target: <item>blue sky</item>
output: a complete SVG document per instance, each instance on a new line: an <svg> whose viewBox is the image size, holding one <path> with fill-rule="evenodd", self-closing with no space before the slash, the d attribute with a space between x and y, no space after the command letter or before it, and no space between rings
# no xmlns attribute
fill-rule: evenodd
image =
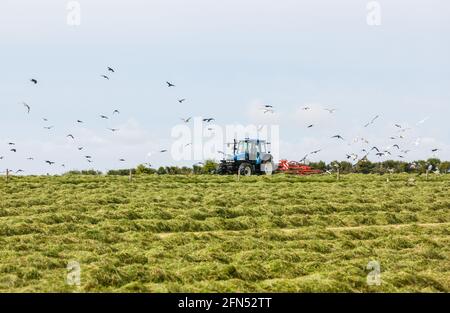
<svg viewBox="0 0 450 313"><path fill-rule="evenodd" d="M67 25L66 1L53 0L33 1L5 0L0 3L0 104L2 109L0 119L0 168L24 169L26 173L55 173L70 169L97 168L101 170L149 162L154 165L192 165L196 161L176 162L168 154L148 153L172 147L171 129L180 122L180 117L196 116L215 117L217 125L240 124L277 124L280 128L280 157L297 160L312 150L323 149L310 160L345 159L345 154L358 153L366 146L353 142L354 138L365 137L372 145L388 147L395 143L411 151L406 156L408 160L431 157L433 148L441 149L435 156L450 160L449 130L450 102L450 25L448 1L381 1L381 26L367 26L367 1L359 0L328 1L268 0L223 1L187 0L118 1L81 0L81 24L75 27ZM388 137L398 135L395 123L413 128L404 133L404 138L394 142ZM263 114L259 108L263 103L275 106L275 114ZM108 82L101 77L110 65L117 70ZM370 128L361 127L375 115L381 116ZM350 145L329 138L338 133L344 136ZM93 155L96 163L88 165L83 155ZM21 101L31 104L31 113L27 115ZM10 152L8 142L16 142L17 153ZM166 88L166 80L175 82L177 88ZM36 87L28 81L33 76L40 81ZM117 134L109 133L107 127L121 129ZM334 114L327 113L323 108L338 108ZM52 167L45 164L44 159L58 162ZM109 121L100 120L99 114L111 116ZM76 137L75 143L65 137L70 133ZM122 114L112 117L113 109L119 109ZM51 131L43 130L48 125L55 126ZM182 104L177 102L181 97L188 100ZM305 105L312 108L306 112L301 110ZM86 122L77 126L76 119ZM119 158L127 159L125 163L118 162ZM415 124L427 117L425 123ZM77 146L86 149L79 153Z"/></svg>

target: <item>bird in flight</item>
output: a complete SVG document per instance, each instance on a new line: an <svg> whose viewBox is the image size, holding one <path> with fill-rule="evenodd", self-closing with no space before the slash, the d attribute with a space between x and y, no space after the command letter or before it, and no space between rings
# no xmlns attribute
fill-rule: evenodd
<svg viewBox="0 0 450 313"><path fill-rule="evenodd" d="M169 87L176 87L174 84L168 81L166 81L166 83L168 86Z"/></svg>
<svg viewBox="0 0 450 313"><path fill-rule="evenodd" d="M345 139L340 135L334 135L336 136L332 136L331 138L335 138L343 140Z"/></svg>
<svg viewBox="0 0 450 313"><path fill-rule="evenodd" d="M371 152L373 150L377 150L375 151L379 152L379 149L375 146L371 148Z"/></svg>
<svg viewBox="0 0 450 313"><path fill-rule="evenodd" d="M184 99L179 99L178 101L180 104L186 101L186 99L182 98Z"/></svg>
<svg viewBox="0 0 450 313"><path fill-rule="evenodd" d="M118 160L121 162L125 162L125 159L122 158Z"/></svg>
<svg viewBox="0 0 450 313"><path fill-rule="evenodd" d="M160 153L163 153L169 151L165 149L162 150L160 150Z"/></svg>
<svg viewBox="0 0 450 313"><path fill-rule="evenodd" d="M109 128L107 129L113 132L115 132L119 131L119 129L113 128Z"/></svg>
<svg viewBox="0 0 450 313"><path fill-rule="evenodd" d="M203 121L208 123L212 121L216 121L215 120L214 118L204 118Z"/></svg>
<svg viewBox="0 0 450 313"><path fill-rule="evenodd" d="M113 111L113 115L116 114L120 114L120 111L116 109L116 110Z"/></svg>
<svg viewBox="0 0 450 313"><path fill-rule="evenodd" d="M395 124L394 126L398 128L402 128L403 127L399 124Z"/></svg>
<svg viewBox="0 0 450 313"><path fill-rule="evenodd" d="M186 118L181 118L181 120L185 123L189 123L189 121L193 118L191 117L187 117L189 118L184 119Z"/></svg>
<svg viewBox="0 0 450 313"><path fill-rule="evenodd" d="M322 151L323 150L316 150L310 153L311 154L316 154Z"/></svg>
<svg viewBox="0 0 450 313"><path fill-rule="evenodd" d="M364 127L367 127L375 122L375 119L376 121L379 117L379 115L376 115L371 121L367 123Z"/></svg>
<svg viewBox="0 0 450 313"><path fill-rule="evenodd" d="M15 173L19 173L24 172L22 169L18 169Z"/></svg>
<svg viewBox="0 0 450 313"><path fill-rule="evenodd" d="M47 160L44 162L50 165L56 164L55 163L55 162Z"/></svg>
<svg viewBox="0 0 450 313"><path fill-rule="evenodd" d="M110 119L108 117L104 115L100 115L101 118L104 119Z"/></svg>
<svg viewBox="0 0 450 313"><path fill-rule="evenodd" d="M324 110L328 111L331 115L333 113L337 110L335 109L333 109L325 108Z"/></svg>
<svg viewBox="0 0 450 313"><path fill-rule="evenodd" d="M108 71L114 73L115 73L115 70L113 68L109 67L107 67Z"/></svg>
<svg viewBox="0 0 450 313"><path fill-rule="evenodd" d="M14 148L10 149L10 151L16 153L18 151Z"/></svg>
<svg viewBox="0 0 450 313"><path fill-rule="evenodd" d="M13 142L9 142L8 145L15 145L15 143Z"/></svg>
<svg viewBox="0 0 450 313"><path fill-rule="evenodd" d="M44 129L50 130L55 126L44 126Z"/></svg>
<svg viewBox="0 0 450 313"><path fill-rule="evenodd" d="M301 108L302 110L306 111L312 109L309 107L305 107Z"/></svg>
<svg viewBox="0 0 450 313"><path fill-rule="evenodd" d="M80 151L84 149L84 147L78 147L77 149Z"/></svg>
<svg viewBox="0 0 450 313"><path fill-rule="evenodd" d="M396 144L392 146L395 147L400 150L400 148L398 144Z"/></svg>
<svg viewBox="0 0 450 313"><path fill-rule="evenodd" d="M262 109L265 111L263 112L264 114L268 113L272 113L273 115L274 111L275 110L268 108L270 109Z"/></svg>
<svg viewBox="0 0 450 313"><path fill-rule="evenodd" d="M441 149L436 148L431 150L432 152L436 152L440 150Z"/></svg>
<svg viewBox="0 0 450 313"><path fill-rule="evenodd" d="M31 82L36 85L38 82L37 80L33 78L34 79L30 79Z"/></svg>
<svg viewBox="0 0 450 313"><path fill-rule="evenodd" d="M73 135L71 134L69 134L65 137L72 138L74 140L75 139Z"/></svg>
<svg viewBox="0 0 450 313"><path fill-rule="evenodd" d="M35 159L32 157L29 157L26 159L31 161Z"/></svg>
<svg viewBox="0 0 450 313"><path fill-rule="evenodd" d="M23 102L24 107L27 109L27 112L29 115L31 108L27 103Z"/></svg>
<svg viewBox="0 0 450 313"><path fill-rule="evenodd" d="M105 75L102 75L100 76L106 79L109 80L109 77Z"/></svg>
<svg viewBox="0 0 450 313"><path fill-rule="evenodd" d="M83 123L83 121L81 120L77 120L77 123Z"/></svg>
<svg viewBox="0 0 450 313"><path fill-rule="evenodd" d="M315 125L312 124L308 126L307 127L307 128L311 128Z"/></svg>

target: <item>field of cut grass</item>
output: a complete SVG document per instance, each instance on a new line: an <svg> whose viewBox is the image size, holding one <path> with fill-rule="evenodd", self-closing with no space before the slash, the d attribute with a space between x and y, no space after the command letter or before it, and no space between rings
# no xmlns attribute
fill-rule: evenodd
<svg viewBox="0 0 450 313"><path fill-rule="evenodd" d="M450 176L419 177L404 175L381 176L375 175L344 175L339 182L332 176L295 177L291 176L243 177L238 182L236 177L202 176L151 176L136 177L131 184L126 177L99 176L29 177L15 177L8 183L0 180L0 292L273 292L450 292ZM367 285L368 261L378 261L381 268L381 285ZM67 263L77 261L81 269L79 286L67 285ZM407 182L414 177L415 183Z"/></svg>

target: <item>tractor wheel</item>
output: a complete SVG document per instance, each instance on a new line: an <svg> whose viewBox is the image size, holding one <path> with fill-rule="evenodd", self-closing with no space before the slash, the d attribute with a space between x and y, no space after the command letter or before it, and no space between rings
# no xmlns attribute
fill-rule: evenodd
<svg viewBox="0 0 450 313"><path fill-rule="evenodd" d="M272 175L275 170L275 167L273 162L271 161L264 163L263 164L264 171L263 172L267 175Z"/></svg>
<svg viewBox="0 0 450 313"><path fill-rule="evenodd" d="M252 174L252 166L250 164L246 163L243 163L239 166L238 173L239 174L243 176L251 176Z"/></svg>

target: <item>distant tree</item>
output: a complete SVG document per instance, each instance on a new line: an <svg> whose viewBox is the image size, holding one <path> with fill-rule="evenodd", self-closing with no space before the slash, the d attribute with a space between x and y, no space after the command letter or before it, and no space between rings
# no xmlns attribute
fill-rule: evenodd
<svg viewBox="0 0 450 313"><path fill-rule="evenodd" d="M215 172L218 166L218 164L213 160L206 160L204 165L203 168L203 173L206 174L211 174Z"/></svg>
<svg viewBox="0 0 450 313"><path fill-rule="evenodd" d="M375 168L376 168L376 164L373 163L368 160L364 160L366 159L362 160L361 160L356 164L355 169L356 172L366 174L373 173Z"/></svg>
<svg viewBox="0 0 450 313"><path fill-rule="evenodd" d="M152 174L156 173L156 170L145 166L146 165L141 164L139 165L138 165L136 169L136 173L137 175L144 174Z"/></svg>
<svg viewBox="0 0 450 313"><path fill-rule="evenodd" d="M163 175L167 174L167 172L165 168L161 166L161 167L158 168L157 173L159 175Z"/></svg>

